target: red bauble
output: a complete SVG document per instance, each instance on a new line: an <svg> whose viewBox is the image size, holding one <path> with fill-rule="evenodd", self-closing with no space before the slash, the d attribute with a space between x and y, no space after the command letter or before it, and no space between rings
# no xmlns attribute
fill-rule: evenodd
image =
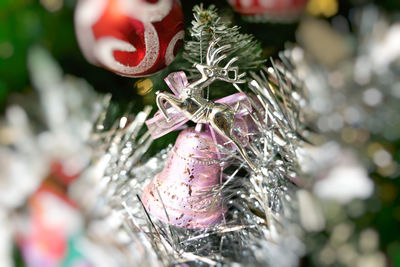
<svg viewBox="0 0 400 267"><path fill-rule="evenodd" d="M104 67L120 75L132 77L138 77L152 74L160 70L172 62L178 50L183 45L184 28L182 7L179 0L80 0L76 8L75 17L75 29L80 47L87 60L93 64Z"/></svg>
<svg viewBox="0 0 400 267"><path fill-rule="evenodd" d="M307 3L307 0L228 0L228 1L235 11L243 15L250 16L255 16L259 18L259 20L263 20L263 18L272 20L290 20L296 17L302 13Z"/></svg>

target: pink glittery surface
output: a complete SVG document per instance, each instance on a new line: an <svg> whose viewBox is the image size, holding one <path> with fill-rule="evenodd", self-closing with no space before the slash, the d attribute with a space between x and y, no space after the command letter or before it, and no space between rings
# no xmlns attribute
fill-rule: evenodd
<svg viewBox="0 0 400 267"><path fill-rule="evenodd" d="M148 212L154 217L175 226L192 229L197 229L209 227L213 224L217 223L221 220L226 209L221 203L220 198L206 192L219 183L220 173L220 166L217 160L217 150L212 140L210 132L196 132L193 128L189 128L181 132L162 172L156 175L150 183L145 189L142 195L142 201Z"/></svg>

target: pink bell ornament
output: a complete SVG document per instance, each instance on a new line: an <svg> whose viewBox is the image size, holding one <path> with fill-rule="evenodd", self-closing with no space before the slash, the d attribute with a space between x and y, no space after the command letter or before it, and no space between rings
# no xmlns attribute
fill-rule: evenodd
<svg viewBox="0 0 400 267"><path fill-rule="evenodd" d="M153 216L163 221L175 226L184 228L195 229L207 228L221 220L226 209L219 198L213 194L209 193L213 186L218 185L220 178L220 172L221 168L218 159L218 152L210 132L198 132L193 128L189 128L182 131L179 135L173 149L170 154L166 165L162 172L158 173L146 187L142 195L142 201L147 211Z"/></svg>

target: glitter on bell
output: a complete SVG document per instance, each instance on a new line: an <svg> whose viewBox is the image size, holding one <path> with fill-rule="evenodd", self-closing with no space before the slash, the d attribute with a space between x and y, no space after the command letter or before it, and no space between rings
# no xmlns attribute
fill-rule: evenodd
<svg viewBox="0 0 400 267"><path fill-rule="evenodd" d="M219 198L210 192L219 183L221 167L219 163L217 150L210 132L206 131L199 132L192 128L188 128L180 133L173 149L170 154L166 165L164 169L154 177L150 184L146 186L142 196L142 201L146 209L152 216L172 225L179 227L191 229L196 229L207 228L221 221L224 213L226 209Z"/></svg>

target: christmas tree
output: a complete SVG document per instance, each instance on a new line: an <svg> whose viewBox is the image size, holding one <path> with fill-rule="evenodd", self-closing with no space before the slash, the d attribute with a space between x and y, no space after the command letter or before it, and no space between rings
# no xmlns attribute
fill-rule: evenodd
<svg viewBox="0 0 400 267"><path fill-rule="evenodd" d="M162 266L177 265L200 266L226 265L253 266L381 266L398 264L400 252L395 232L399 225L397 194L399 169L397 148L400 135L398 124L399 72L400 62L398 4L394 2L365 5L348 2L311 0L307 1L181 1L175 0L151 1L82 0L77 2L49 1L21 4L5 3L5 15L10 23L2 32L16 32L0 43L0 54L5 64L0 64L4 115L0 125L2 232L1 261L4 266L20 265L35 266ZM19 18L26 20L19 29L10 22ZM6 12L14 9L22 11L17 16ZM23 88L23 94L9 94Z"/></svg>

